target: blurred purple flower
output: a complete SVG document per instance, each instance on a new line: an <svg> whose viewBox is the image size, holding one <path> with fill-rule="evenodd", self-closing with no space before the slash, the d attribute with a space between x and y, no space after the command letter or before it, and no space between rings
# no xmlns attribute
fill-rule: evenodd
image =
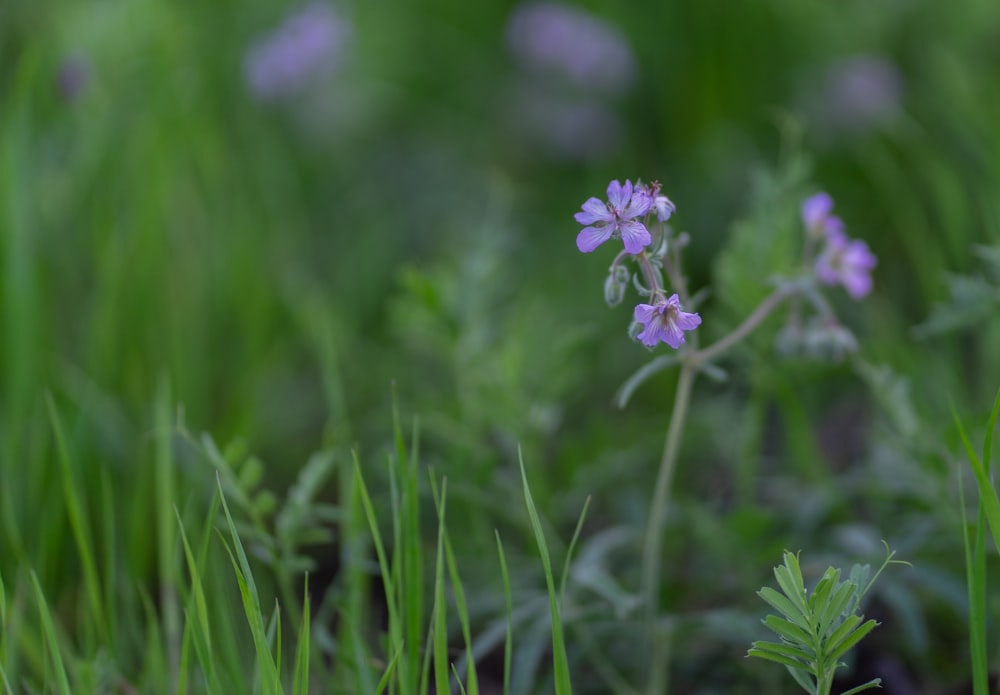
<svg viewBox="0 0 1000 695"><path fill-rule="evenodd" d="M665 301L660 301L656 305L642 304L637 305L634 312L634 318L638 322L645 325L645 329L636 336L645 346L654 347L660 340L676 350L685 342L684 331L695 330L701 323L701 317L696 313L689 313L682 310L677 293Z"/></svg>
<svg viewBox="0 0 1000 695"><path fill-rule="evenodd" d="M872 55L857 55L839 59L828 68L822 87L822 109L824 118L833 126L846 130L864 131L892 120L900 112L904 89L904 80L896 65L883 57Z"/></svg>
<svg viewBox="0 0 1000 695"><path fill-rule="evenodd" d="M636 60L624 34L616 28L582 9L556 2L531 2L517 7L508 21L506 34L509 51L523 67L544 73L556 74L583 88L613 94L625 93L634 83L636 75Z"/></svg>
<svg viewBox="0 0 1000 695"><path fill-rule="evenodd" d="M829 194L822 191L811 196L804 201L801 208L801 215L808 234L814 239L837 231L842 232L844 224L839 217L832 215L833 201Z"/></svg>
<svg viewBox="0 0 1000 695"><path fill-rule="evenodd" d="M244 58L244 75L250 91L262 101L278 100L299 91L318 75L336 68L342 60L346 42L351 33L351 25L328 5L321 2L311 2L286 18L282 24L270 34L251 45Z"/></svg>
<svg viewBox="0 0 1000 695"><path fill-rule="evenodd" d="M69 102L75 101L87 86L90 78L90 64L83 56L72 56L64 59L60 62L56 74L56 87L61 97Z"/></svg>
<svg viewBox="0 0 1000 695"><path fill-rule="evenodd" d="M827 245L817 259L815 266L816 277L824 284L829 285L842 284L851 297L858 300L869 294L872 288L871 271L876 267L877 259L864 241L849 239L841 229L828 230L826 235Z"/></svg>
<svg viewBox="0 0 1000 695"><path fill-rule="evenodd" d="M626 180L624 186L617 180L613 180L607 188L608 203L592 197L582 205L582 211L575 214L576 222L587 226L577 236L577 246L581 252L589 253L611 238L621 238L628 253L634 255L640 253L644 247L651 243L651 235L642 222L634 218L645 216L653 202L644 186L634 187L630 180Z"/></svg>

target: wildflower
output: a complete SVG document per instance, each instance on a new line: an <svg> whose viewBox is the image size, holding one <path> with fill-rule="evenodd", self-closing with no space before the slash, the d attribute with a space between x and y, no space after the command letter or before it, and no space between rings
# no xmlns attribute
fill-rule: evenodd
<svg viewBox="0 0 1000 695"><path fill-rule="evenodd" d="M657 218L660 222L664 222L668 220L676 210L676 207L672 201L664 195L661 194L661 184L655 181L650 184L637 184L637 188L642 188L650 198L651 202L651 208L656 212Z"/></svg>
<svg viewBox="0 0 1000 695"><path fill-rule="evenodd" d="M326 4L316 1L305 6L290 16L270 35L251 46L246 55L244 63L245 77L250 91L262 101L278 100L299 91L318 75L337 66L343 57L344 45L350 33L350 25Z"/></svg>
<svg viewBox="0 0 1000 695"><path fill-rule="evenodd" d="M685 342L684 331L695 330L701 323L701 317L696 313L689 313L682 310L677 293L665 301L660 301L656 305L640 304L635 308L634 317L637 322L645 325L645 329L636 336L647 347L653 347L661 340L676 350Z"/></svg>
<svg viewBox="0 0 1000 695"><path fill-rule="evenodd" d="M622 94L635 83L636 59L624 35L616 28L582 9L558 2L534 2L521 5L512 13L507 26L507 43L512 56L525 68L537 73L562 77L582 88L613 95Z"/></svg>
<svg viewBox="0 0 1000 695"><path fill-rule="evenodd" d="M833 207L833 200L826 192L820 192L809 197L802 204L801 213L802 219L810 236L816 238L826 235L832 232L843 232L843 223L840 218L831 214Z"/></svg>
<svg viewBox="0 0 1000 695"><path fill-rule="evenodd" d="M675 204L664 195L661 194L654 197L652 205L656 212L657 217L659 221L664 222L668 220L676 210Z"/></svg>
<svg viewBox="0 0 1000 695"><path fill-rule="evenodd" d="M865 297L872 289L871 271L876 267L877 259L864 241L849 239L840 228L827 231L827 245L817 259L815 266L816 277L824 284L829 285L842 284L850 296L856 300Z"/></svg>
<svg viewBox="0 0 1000 695"><path fill-rule="evenodd" d="M640 253L653 239L643 223L635 219L645 215L652 205L652 201L645 188L638 186L634 188L629 179L622 187L618 180L613 180L607 188L608 203L595 198L589 198L582 206L582 211L575 214L576 222L587 226L577 236L577 246L581 252L589 253L611 238L621 238L627 253L635 255Z"/></svg>
<svg viewBox="0 0 1000 695"><path fill-rule="evenodd" d="M894 63L884 57L875 55L856 55L842 58L831 65L824 81L822 107L825 119L831 126L845 131L864 132L889 123L901 113L905 85L899 69Z"/></svg>

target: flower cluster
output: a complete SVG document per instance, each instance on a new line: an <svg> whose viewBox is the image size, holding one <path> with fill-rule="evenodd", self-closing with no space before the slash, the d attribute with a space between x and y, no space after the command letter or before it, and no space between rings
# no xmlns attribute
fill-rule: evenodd
<svg viewBox="0 0 1000 695"><path fill-rule="evenodd" d="M650 298L650 302L637 305L634 311L635 327L632 334L647 347L655 347L660 341L677 350L685 341L684 332L694 330L702 321L698 314L683 311L679 294L675 292L668 297L663 280L663 270L677 285L676 270L666 258L667 248L671 245L670 230L663 224L674 214L675 206L660 190L659 183L647 184L613 181L608 185L606 202L596 198L589 198L575 216L576 221L585 226L576 239L580 252L589 253L610 239L620 239L625 249L615 258L605 285L605 297L610 306L622 302L629 282L634 281L640 292ZM642 281L622 264L629 256L637 263ZM654 217L661 224L656 244L649 228Z"/></svg>
<svg viewBox="0 0 1000 695"><path fill-rule="evenodd" d="M610 240L621 240L624 248L613 260L604 288L605 299L611 307L622 302L630 282L649 300L636 306L630 335L649 348L662 342L677 350L685 343L685 334L701 325L701 316L683 310L682 302L689 303L679 252L686 242L686 234L675 237L666 223L675 211L675 206L660 190L660 184L612 180L607 189L607 201L589 197L574 218L585 227L577 235L578 250L588 254ZM841 326L829 304L820 296L817 285L842 285L853 299L862 299L872 291L871 273L878 262L865 242L847 237L842 220L833 214L833 199L822 191L804 200L800 212L806 232L801 276L777 281L778 287L742 325L715 345L694 354L694 361L715 355L742 339L782 302L794 297L789 323L779 336L779 348L786 352L803 348L810 354L830 354L834 356L853 351L856 343L848 330ZM804 326L800 298L806 297L817 311L817 317ZM631 260L638 267L634 273L625 264ZM665 278L676 291L670 292Z"/></svg>
<svg viewBox="0 0 1000 695"><path fill-rule="evenodd" d="M871 272L878 262L864 241L849 239L844 230L844 224L840 218L832 214L833 202L829 195L821 192L810 197L802 204L802 219L810 238L824 242L824 247L816 259L814 269L816 277L822 284L832 286L840 283L852 298L859 300L868 295L872 288Z"/></svg>

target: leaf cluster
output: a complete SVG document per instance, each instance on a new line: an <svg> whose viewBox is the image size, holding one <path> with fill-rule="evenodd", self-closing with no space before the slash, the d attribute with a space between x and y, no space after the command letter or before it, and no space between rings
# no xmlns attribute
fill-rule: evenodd
<svg viewBox="0 0 1000 695"><path fill-rule="evenodd" d="M836 669L844 665L839 659L879 624L873 619L865 620L859 611L862 598L882 570L891 560L893 554L887 550L887 558L881 569L872 578L870 565L854 565L847 580L841 581L841 570L832 567L827 569L811 594L806 589L797 555L785 551L783 564L776 567L774 573L781 591L768 587L762 588L757 594L781 615L767 615L763 622L780 637L779 642L755 641L747 654L785 665L798 684L810 695L829 695ZM877 678L841 694L849 695L880 685L881 679Z"/></svg>

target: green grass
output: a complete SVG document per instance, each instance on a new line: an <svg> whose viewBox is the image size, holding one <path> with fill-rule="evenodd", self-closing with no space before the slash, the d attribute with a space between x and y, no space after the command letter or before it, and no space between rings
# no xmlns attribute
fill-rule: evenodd
<svg viewBox="0 0 1000 695"><path fill-rule="evenodd" d="M1000 382L997 246L1000 242L1000 101L995 88L997 2L982 0L872 7L779 1L732 8L641 0L628 15L586 4L625 36L635 56L635 80L618 94L527 69L509 54L505 23L517 2L335 3L351 20L350 54L319 88L285 102L256 102L243 81L244 52L295 8L259 1L190 5L148 0L139 6L46 0L8 0L0 10L0 488L0 692L326 693L534 692L635 693L653 664L635 644L647 619L671 634L670 658L658 664L675 692L792 692L786 677L739 655L762 631L755 591L786 546L831 567L874 559L885 537L915 568L882 578L871 599L884 620L856 662L891 661L925 690L985 689L1000 637L988 578L996 575L1000 506L990 481L992 434L980 409ZM615 178L659 179L678 208L675 231L691 234L684 265L692 289L710 288L700 309L706 345L787 270L802 197L821 189L831 192L850 235L865 239L880 259L869 301L833 300L862 347L856 360L823 365L775 356L780 315L719 363L728 380L696 385L663 534L658 614L642 613L639 541L676 374L624 338L632 307L603 307L600 287L609 259L575 252L573 212ZM829 130L816 98L831 64L855 54L887 57L902 73L903 99L898 117L868 130ZM546 141L525 143L519 128L565 102L596 108L611 128L595 138L618 145L588 159L561 158L547 148L584 122L568 120ZM64 97L57 78L67 59L82 59L90 77L75 98ZM957 450L971 462L958 481L950 464ZM639 389L628 378L655 372Z"/></svg>
<svg viewBox="0 0 1000 695"><path fill-rule="evenodd" d="M977 517L974 538L970 540L965 518L964 495L962 499L963 537L969 600L969 627L972 680L975 695L984 695L989 692L989 655L987 626L989 593L987 587L986 550L986 531L990 531L995 546L1000 552L1000 504L992 479L989 474L992 458L992 443L1000 411L1000 391L998 391L992 410L986 424L981 459L974 449L960 419L955 415L955 422L978 487Z"/></svg>

